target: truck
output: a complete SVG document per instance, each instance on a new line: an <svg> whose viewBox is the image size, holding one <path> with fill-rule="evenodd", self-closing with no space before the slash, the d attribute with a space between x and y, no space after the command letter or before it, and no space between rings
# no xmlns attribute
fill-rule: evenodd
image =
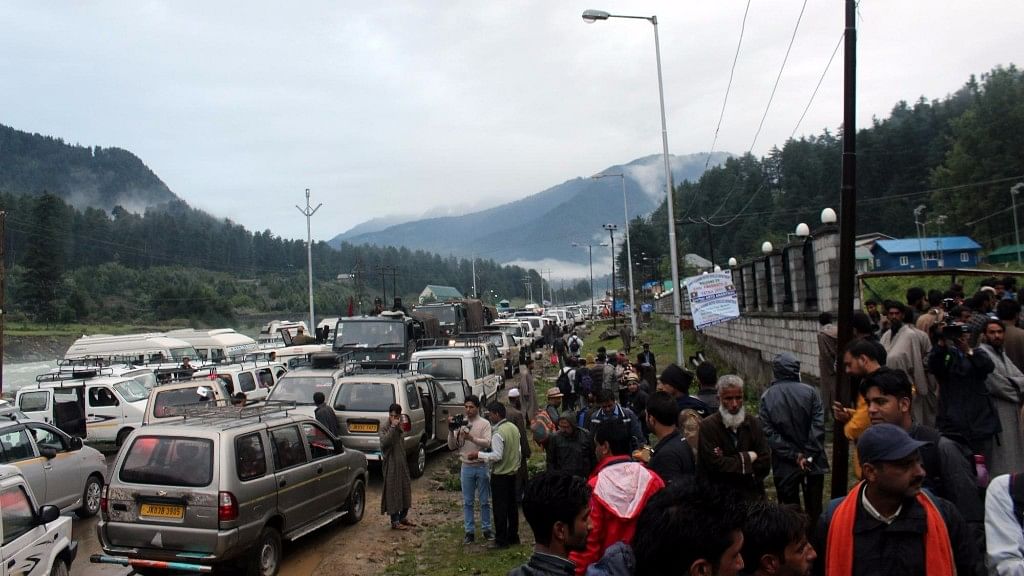
<svg viewBox="0 0 1024 576"><path fill-rule="evenodd" d="M426 338L435 338L439 336L437 323L429 322L430 318L418 318L416 314L409 316L400 311L383 312L376 316L357 316L340 318L336 324L333 351L339 354L345 354L354 362L384 366L402 367L408 365L411 354L416 351L417 341Z"/></svg>
<svg viewBox="0 0 1024 576"><path fill-rule="evenodd" d="M487 306L479 299L462 299L448 302L426 304L414 307L412 312L421 314L426 313L436 317L440 324L440 333L442 337L456 336L464 332L478 332L497 318L497 312L493 307Z"/></svg>

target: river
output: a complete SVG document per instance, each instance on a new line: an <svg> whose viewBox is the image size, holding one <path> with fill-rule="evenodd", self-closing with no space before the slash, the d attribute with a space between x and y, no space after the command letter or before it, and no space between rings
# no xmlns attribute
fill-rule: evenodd
<svg viewBox="0 0 1024 576"><path fill-rule="evenodd" d="M35 383L36 376L57 367L57 360L50 361L24 362L5 363L3 367L3 383L2 392L4 396L13 396L18 389L26 385Z"/></svg>

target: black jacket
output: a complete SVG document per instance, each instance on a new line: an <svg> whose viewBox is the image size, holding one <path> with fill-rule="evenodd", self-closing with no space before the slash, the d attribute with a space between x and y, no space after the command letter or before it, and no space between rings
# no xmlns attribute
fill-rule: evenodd
<svg viewBox="0 0 1024 576"><path fill-rule="evenodd" d="M574 430L573 434L567 436L559 432L550 435L546 450L547 470L552 471L561 471L587 479L596 464L596 457L590 433L585 429L577 428L575 423L570 418L570 425Z"/></svg>
<svg viewBox="0 0 1024 576"><path fill-rule="evenodd" d="M797 462L798 454L812 459L807 474L824 475L829 469L825 447L824 411L818 391L810 385L799 382L799 363L791 356L783 354L773 362L773 372L776 379L761 397L759 413L762 427L771 447L773 473L777 485L795 475L802 474Z"/></svg>
<svg viewBox="0 0 1024 576"><path fill-rule="evenodd" d="M532 555L527 563L516 568L508 572L508 576L573 576L575 572L575 564L567 559L548 554L541 553L535 551Z"/></svg>
<svg viewBox="0 0 1024 576"><path fill-rule="evenodd" d="M315 412L315 419L330 431L333 436L338 436L340 429L339 423L336 415L333 409L326 404L321 404L316 407Z"/></svg>
<svg viewBox="0 0 1024 576"><path fill-rule="evenodd" d="M983 350L977 349L967 355L952 347L934 346L928 356L928 370L939 380L940 392L936 425L943 434L958 434L970 442L988 439L1002 431L1002 426L993 406L985 381L994 370L994 362Z"/></svg>
<svg viewBox="0 0 1024 576"><path fill-rule="evenodd" d="M695 458L691 447L678 431L674 432L660 440L654 448L652 456L648 464L649 468L660 476L667 485L695 478L696 474Z"/></svg>

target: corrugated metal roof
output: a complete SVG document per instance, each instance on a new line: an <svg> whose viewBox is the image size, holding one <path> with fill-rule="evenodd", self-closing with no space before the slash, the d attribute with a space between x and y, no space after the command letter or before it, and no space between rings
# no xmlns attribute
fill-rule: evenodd
<svg viewBox="0 0 1024 576"><path fill-rule="evenodd" d="M428 290L438 299L462 299L463 295L454 287L435 285L427 285L424 291Z"/></svg>
<svg viewBox="0 0 1024 576"><path fill-rule="evenodd" d="M1020 251L1024 252L1024 244L1019 245L1009 245L1003 246L989 253L989 256L998 255L1016 255L1019 246Z"/></svg>
<svg viewBox="0 0 1024 576"><path fill-rule="evenodd" d="M919 253L923 250L928 252L940 249L944 251L978 250L982 247L971 238L964 236L953 236L951 237L934 237L891 240L878 240L872 250L872 254L877 250L882 250L890 254L908 254Z"/></svg>

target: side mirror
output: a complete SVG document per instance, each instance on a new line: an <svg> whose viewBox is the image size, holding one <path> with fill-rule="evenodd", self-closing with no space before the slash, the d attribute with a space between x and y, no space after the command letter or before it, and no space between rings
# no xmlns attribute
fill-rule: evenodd
<svg viewBox="0 0 1024 576"><path fill-rule="evenodd" d="M83 448L84 444L82 438L77 436L72 436L70 442L70 446L71 450L79 450Z"/></svg>
<svg viewBox="0 0 1024 576"><path fill-rule="evenodd" d="M56 506L50 505L45 505L39 508L39 515L41 523L46 524L50 523L56 520L60 517L60 510Z"/></svg>
<svg viewBox="0 0 1024 576"><path fill-rule="evenodd" d="M57 449L50 447L40 447L39 451L41 456L47 459L54 459L57 455Z"/></svg>
<svg viewBox="0 0 1024 576"><path fill-rule="evenodd" d="M340 440L335 439L334 442L335 453L338 454L344 454L345 450L344 446Z"/></svg>

